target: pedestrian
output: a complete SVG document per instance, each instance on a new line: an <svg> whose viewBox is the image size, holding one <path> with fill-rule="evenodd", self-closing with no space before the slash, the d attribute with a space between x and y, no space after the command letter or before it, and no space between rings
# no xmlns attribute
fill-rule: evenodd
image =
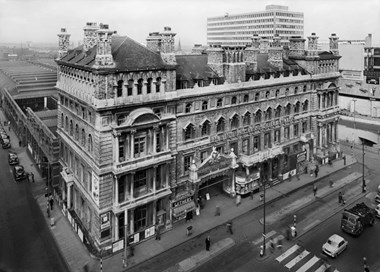
<svg viewBox="0 0 380 272"><path fill-rule="evenodd" d="M205 238L206 251L210 251L210 247L211 243L210 236L207 236L206 240Z"/></svg>
<svg viewBox="0 0 380 272"><path fill-rule="evenodd" d="M281 252L282 251L282 247L283 247L282 243L282 239L280 238L281 237L277 238L277 250L278 248Z"/></svg>
<svg viewBox="0 0 380 272"><path fill-rule="evenodd" d="M300 179L300 175L299 171L297 171L296 176L297 177L297 181L301 180Z"/></svg>
<svg viewBox="0 0 380 272"><path fill-rule="evenodd" d="M227 232L228 232L232 235L233 234L232 225L232 221L231 221L227 223Z"/></svg>
<svg viewBox="0 0 380 272"><path fill-rule="evenodd" d="M291 182L292 175L291 172L289 172L288 181Z"/></svg>
<svg viewBox="0 0 380 272"><path fill-rule="evenodd" d="M35 182L34 177L34 175L32 171L31 173L30 173L33 184Z"/></svg>
<svg viewBox="0 0 380 272"><path fill-rule="evenodd" d="M343 156L344 165L346 165L346 155Z"/></svg>
<svg viewBox="0 0 380 272"><path fill-rule="evenodd" d="M319 168L317 164L314 172L315 172L315 177L318 177Z"/></svg>
<svg viewBox="0 0 380 272"><path fill-rule="evenodd" d="M250 195L250 196L253 201L253 195L254 197L253 191L251 188Z"/></svg>
<svg viewBox="0 0 380 272"><path fill-rule="evenodd" d="M241 198L240 194L237 194L236 199L236 206L239 206L241 203Z"/></svg>
<svg viewBox="0 0 380 272"><path fill-rule="evenodd" d="M220 216L220 208L219 204L216 205L215 216Z"/></svg>
<svg viewBox="0 0 380 272"><path fill-rule="evenodd" d="M158 240L160 240L160 236L161 236L160 232L160 228L157 224L156 226L156 235L155 239Z"/></svg>
<svg viewBox="0 0 380 272"><path fill-rule="evenodd" d="M343 197L342 192L339 192L338 196L338 200L339 204L342 203Z"/></svg>
<svg viewBox="0 0 380 272"><path fill-rule="evenodd" d="M270 247L271 253L273 253L275 249L275 247L274 243L273 238L270 238Z"/></svg>
<svg viewBox="0 0 380 272"><path fill-rule="evenodd" d="M342 205L346 205L345 204L344 194L342 192L342 199L341 197L342 201Z"/></svg>
<svg viewBox="0 0 380 272"><path fill-rule="evenodd" d="M22 141L20 139L19 143L19 147L21 147Z"/></svg>
<svg viewBox="0 0 380 272"><path fill-rule="evenodd" d="M49 202L47 202L47 215L49 219L50 217L50 211Z"/></svg>
<svg viewBox="0 0 380 272"><path fill-rule="evenodd" d="M188 213L186 208L184 212L185 214L185 220L186 224L190 219L189 217L189 213Z"/></svg>
<svg viewBox="0 0 380 272"><path fill-rule="evenodd" d="M9 131L11 131L11 127L9 125Z"/></svg>
<svg viewBox="0 0 380 272"><path fill-rule="evenodd" d="M313 189L314 195L316 198L317 192L317 188L315 184L313 184Z"/></svg>
<svg viewBox="0 0 380 272"><path fill-rule="evenodd" d="M51 195L50 194L49 201L51 207L51 211L52 209L53 211L54 201Z"/></svg>

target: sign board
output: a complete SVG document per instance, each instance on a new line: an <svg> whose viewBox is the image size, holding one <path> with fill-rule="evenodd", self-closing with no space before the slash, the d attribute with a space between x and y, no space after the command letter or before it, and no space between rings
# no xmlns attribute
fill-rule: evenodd
<svg viewBox="0 0 380 272"><path fill-rule="evenodd" d="M103 230L110 227L110 212L106 212L108 213L105 213L100 216L101 220L101 224L100 226L101 230Z"/></svg>
<svg viewBox="0 0 380 272"><path fill-rule="evenodd" d="M306 160L306 151L304 151L298 154L297 155L297 163L298 163L302 162Z"/></svg>
<svg viewBox="0 0 380 272"><path fill-rule="evenodd" d="M91 194L96 204L99 205L99 179L93 171L92 174L92 192Z"/></svg>
<svg viewBox="0 0 380 272"><path fill-rule="evenodd" d="M210 194L208 193L206 193L206 200L210 200Z"/></svg>
<svg viewBox="0 0 380 272"><path fill-rule="evenodd" d="M112 252L114 253L123 249L124 247L124 239L120 240L116 242L115 241L112 245Z"/></svg>

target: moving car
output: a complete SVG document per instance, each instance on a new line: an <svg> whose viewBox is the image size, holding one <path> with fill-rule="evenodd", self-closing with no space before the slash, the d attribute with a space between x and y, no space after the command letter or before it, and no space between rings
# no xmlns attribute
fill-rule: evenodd
<svg viewBox="0 0 380 272"><path fill-rule="evenodd" d="M322 251L326 254L334 258L340 254L343 250L347 248L348 242L342 237L336 234L335 234L331 236L330 236L327 241L322 247Z"/></svg>
<svg viewBox="0 0 380 272"><path fill-rule="evenodd" d="M17 154L13 153L9 153L8 157L8 161L10 165L18 164L19 162L19 160Z"/></svg>
<svg viewBox="0 0 380 272"><path fill-rule="evenodd" d="M13 170L15 180L17 181L26 178L26 174L23 166L19 165L15 165L17 166L14 166L14 172Z"/></svg>
<svg viewBox="0 0 380 272"><path fill-rule="evenodd" d="M7 149L11 147L11 145L9 139L3 139L2 143L2 147L3 149Z"/></svg>

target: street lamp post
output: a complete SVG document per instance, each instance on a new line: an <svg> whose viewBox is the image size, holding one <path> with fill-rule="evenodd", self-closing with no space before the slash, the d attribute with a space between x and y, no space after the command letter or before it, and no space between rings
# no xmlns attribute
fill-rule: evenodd
<svg viewBox="0 0 380 272"><path fill-rule="evenodd" d="M266 248L266 179L263 179L261 174L260 172L260 177L262 181L263 189L263 235L263 246L262 244L263 250L263 256L265 256Z"/></svg>
<svg viewBox="0 0 380 272"><path fill-rule="evenodd" d="M366 186L364 174L364 154L365 156L364 147L364 139L362 139L362 155L363 159L362 172L362 192L365 193L366 191Z"/></svg>
<svg viewBox="0 0 380 272"><path fill-rule="evenodd" d="M124 268L127 267L127 226L125 223L124 228L124 254L125 258L124 256L124 261L123 266Z"/></svg>
<svg viewBox="0 0 380 272"><path fill-rule="evenodd" d="M354 104L354 110L353 114L354 120L354 125L353 140L353 145L355 145L355 140L356 124L356 120L355 116L356 108L356 100L358 99L352 99L352 100Z"/></svg>

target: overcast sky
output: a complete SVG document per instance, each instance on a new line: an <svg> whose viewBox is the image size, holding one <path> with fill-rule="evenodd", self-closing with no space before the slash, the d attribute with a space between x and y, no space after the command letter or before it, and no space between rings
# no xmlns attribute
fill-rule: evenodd
<svg viewBox="0 0 380 272"><path fill-rule="evenodd" d="M86 22L93 22L109 24L110 28L117 31L119 35L126 35L143 44L149 32L160 31L166 26L170 26L176 34L176 47L180 38L182 46L191 46L196 43L206 44L206 21L207 17L256 11L264 11L266 5L272 4L287 5L291 11L299 11L304 13L304 29L305 37L315 31L320 40L327 40L331 33L335 33L342 39L364 39L367 34L372 33L375 44L380 44L380 0L375 0L251 0L0 0L0 42L22 43L29 41L36 43L58 43L57 34L63 26L71 35L71 39L77 46L78 41L83 39L83 28Z"/></svg>

